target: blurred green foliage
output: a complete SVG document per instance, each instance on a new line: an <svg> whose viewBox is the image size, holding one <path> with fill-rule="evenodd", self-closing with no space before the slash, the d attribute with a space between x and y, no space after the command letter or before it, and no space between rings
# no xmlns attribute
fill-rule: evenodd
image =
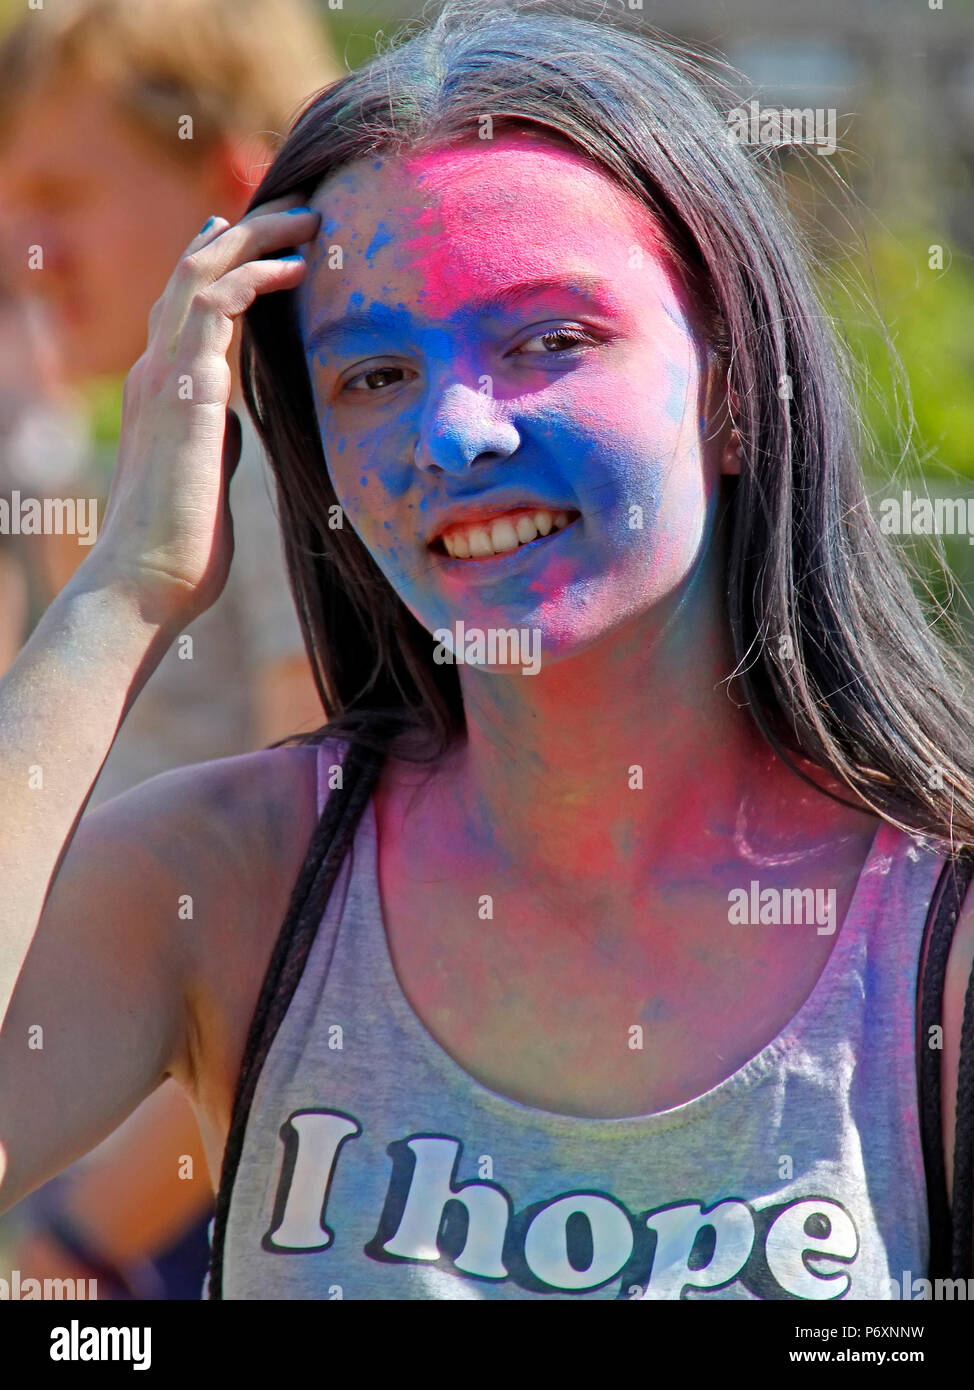
<svg viewBox="0 0 974 1390"><path fill-rule="evenodd" d="M961 491L974 474L974 261L942 246L942 268L937 268L937 242L930 234L915 230L870 234L868 252L830 269L850 287L843 327L861 373L860 399L866 421L878 445L878 460L864 460L868 470L886 474L897 464L905 441L910 453L903 460L904 471L912 474L919 463L927 477L941 486L950 481ZM862 300L862 294L874 300L874 310Z"/></svg>
<svg viewBox="0 0 974 1390"><path fill-rule="evenodd" d="M968 497L974 486L974 263L943 245L942 269L931 234L915 229L870 233L868 249L835 262L822 276L855 363L860 409L873 446L862 460L873 505L910 487L914 495ZM930 601L931 615L942 606L974 641L974 549L969 536L931 538L913 535L900 543Z"/></svg>

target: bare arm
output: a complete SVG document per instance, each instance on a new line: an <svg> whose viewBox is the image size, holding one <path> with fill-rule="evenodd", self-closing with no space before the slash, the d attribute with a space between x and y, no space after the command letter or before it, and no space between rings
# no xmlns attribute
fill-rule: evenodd
<svg viewBox="0 0 974 1390"><path fill-rule="evenodd" d="M126 711L173 636L162 615L146 608L135 589L100 572L96 564L87 574L84 566L46 611L26 648L0 684L0 862L6 889L0 902L0 1030L4 1024L14 988L31 945L51 885L101 767ZM0 1071L0 1096L6 1079Z"/></svg>
<svg viewBox="0 0 974 1390"><path fill-rule="evenodd" d="M184 1066L188 1031L183 1014L185 960L167 928L175 915L173 866L148 846L155 821L172 825L173 782L162 777L78 822L117 729L141 686L181 627L215 600L224 585L233 549L226 485L239 451L239 429L227 431L230 374L226 359L235 320L260 293L296 286L304 262L257 258L310 237L318 214L287 215L285 198L252 213L232 229L221 220L191 243L149 318L149 346L126 380L118 464L99 540L44 617L0 686L0 1057L0 1209L8 1206L100 1140L168 1075Z"/></svg>
<svg viewBox="0 0 974 1390"><path fill-rule="evenodd" d="M97 1279L100 1297L111 1297L110 1288L103 1287L105 1266L116 1271L131 1292L141 1292L148 1262L167 1250L212 1210L213 1194L196 1122L191 1108L179 1085L167 1081L71 1175L70 1186L58 1193L54 1214L58 1221L52 1231L47 1222L48 1207L30 1214L27 1229L11 1251L10 1264L25 1278ZM66 1219L70 1244L62 1244L60 1222Z"/></svg>
<svg viewBox="0 0 974 1390"><path fill-rule="evenodd" d="M5 1209L103 1140L169 1075L184 1076L188 1070L185 998L187 937L177 930L180 864L191 877L194 865L174 835L168 863L153 843L178 813L176 800L186 806L189 788L179 794L189 772L159 777L84 817L66 854L20 974L0 1037L0 1145L4 1170L0 1184L0 1209Z"/></svg>

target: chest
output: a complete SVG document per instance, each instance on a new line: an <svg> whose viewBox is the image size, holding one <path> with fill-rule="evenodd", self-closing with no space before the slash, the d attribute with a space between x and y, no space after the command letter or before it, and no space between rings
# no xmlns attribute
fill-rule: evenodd
<svg viewBox="0 0 974 1390"><path fill-rule="evenodd" d="M676 1106L712 1088L757 1054L789 1023L813 990L831 952L836 934L819 934L814 924L730 922L727 893L700 885L681 891L646 891L624 903L579 904L576 910L553 910L524 888L495 895L476 892L477 882L431 883L393 855L379 865L386 943L400 989L425 1028L456 1063L490 1089L522 1103L562 1113L605 1118L644 1114ZM843 885L843 912L854 884Z"/></svg>

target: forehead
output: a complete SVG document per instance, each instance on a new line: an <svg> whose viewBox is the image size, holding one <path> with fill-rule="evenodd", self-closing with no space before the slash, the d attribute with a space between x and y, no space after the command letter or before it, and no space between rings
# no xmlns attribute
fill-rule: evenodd
<svg viewBox="0 0 974 1390"><path fill-rule="evenodd" d="M587 158L529 133L519 132L415 155L364 160L340 170L319 187L312 204L322 212L321 228L301 294L303 307L338 306L352 293L390 302L390 295L416 302L426 314L446 317L473 295L487 295L516 280L595 275L618 282L621 294L627 277L660 260L661 239L650 211ZM333 247L342 248L341 270L336 274Z"/></svg>

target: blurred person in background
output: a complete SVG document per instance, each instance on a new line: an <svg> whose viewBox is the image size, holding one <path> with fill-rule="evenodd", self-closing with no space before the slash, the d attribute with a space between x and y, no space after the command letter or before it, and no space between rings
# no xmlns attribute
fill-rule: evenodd
<svg viewBox="0 0 974 1390"><path fill-rule="evenodd" d="M16 284L12 263L0 260L0 495L20 516L16 495L42 499L70 491L82 474L88 459L88 433L79 398L66 387L58 357L58 345L50 315L42 300L25 298ZM79 540L77 536L24 534L10 521L0 533L0 675L8 668L60 581L63 569L74 566Z"/></svg>
<svg viewBox="0 0 974 1390"><path fill-rule="evenodd" d="M98 379L123 377L145 348L148 315L185 243L214 213L236 222L294 114L312 93L342 73L321 21L301 0L135 0L49 0L43 9L29 12L0 44L0 493L36 496L106 494L107 469L98 467L80 389ZM232 486L236 557L220 601L192 623L151 676L109 754L90 802L93 806L169 768L245 752L321 722L321 705L312 682L287 582L270 476L236 383L236 342L229 356L235 380L231 400L242 425L242 453ZM98 1277L100 1297L198 1297L206 1266L206 1226L213 1206L205 1160L190 1107L169 1081L88 1159L37 1192L15 1212L12 1266L24 1277ZM0 536L0 674L12 660L37 617L86 553L77 536Z"/></svg>

